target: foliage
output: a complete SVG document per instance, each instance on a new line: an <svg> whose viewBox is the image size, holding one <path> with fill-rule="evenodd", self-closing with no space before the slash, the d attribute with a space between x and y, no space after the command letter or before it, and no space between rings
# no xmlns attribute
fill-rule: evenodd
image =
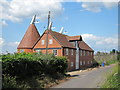
<svg viewBox="0 0 120 90"><path fill-rule="evenodd" d="M94 61L99 63L100 66L103 62L107 65L113 64L118 62L118 55L116 54L98 54L94 56L95 61L94 59Z"/></svg>
<svg viewBox="0 0 120 90"><path fill-rule="evenodd" d="M3 81L5 81L8 77L8 80L10 76L10 79L11 77L14 81L16 80L12 78L12 77L16 77L17 80L21 80L21 81L26 79L28 78L39 77L43 77L48 76L52 78L58 79L62 75L64 76L65 73L67 68L67 58L65 57L57 57L52 54L48 54L48 55L40 53L27 53L29 54L23 53L16 53L14 54L1 55L2 59L2 68L3 72L2 74L6 76L5 77ZM10 75L9 77L8 76L5 75L9 75ZM6 83L7 86L6 82L3 87L4 87ZM15 82L13 82L13 83L17 83Z"/></svg>
<svg viewBox="0 0 120 90"><path fill-rule="evenodd" d="M3 77L2 86L2 87L7 88L15 88L19 87L16 81L16 77L12 77L9 75L3 75L2 79Z"/></svg>
<svg viewBox="0 0 120 90"><path fill-rule="evenodd" d="M102 86L102 88L120 88L120 84L119 79L120 75L118 73L118 67L120 67L119 65L117 65L113 68L112 73L107 76L107 80L105 82Z"/></svg>

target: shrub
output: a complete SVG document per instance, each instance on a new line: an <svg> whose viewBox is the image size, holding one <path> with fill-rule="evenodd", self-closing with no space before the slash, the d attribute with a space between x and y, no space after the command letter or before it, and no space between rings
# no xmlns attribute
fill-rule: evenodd
<svg viewBox="0 0 120 90"><path fill-rule="evenodd" d="M2 87L5 88L18 88L18 85L16 81L16 77L12 77L9 75L3 75L2 80Z"/></svg>
<svg viewBox="0 0 120 90"><path fill-rule="evenodd" d="M54 76L58 74L58 73L63 74L66 72L67 66L67 58L65 57L56 57L52 54L44 55L46 54L36 53L32 53L34 54L28 53L29 54L23 53L19 53L21 54L16 53L18 54L11 54L3 55L2 58L2 62L3 74L10 74L12 76L17 76L17 78L22 78L22 79L35 76L40 76L44 74L45 75Z"/></svg>

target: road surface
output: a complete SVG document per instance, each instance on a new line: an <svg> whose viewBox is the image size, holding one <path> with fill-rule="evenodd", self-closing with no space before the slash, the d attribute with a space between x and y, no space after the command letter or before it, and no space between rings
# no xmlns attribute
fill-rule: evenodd
<svg viewBox="0 0 120 90"><path fill-rule="evenodd" d="M106 74L111 71L111 68L115 65L111 65L109 66L105 66L105 67L94 70L89 71L85 72L81 72L76 74L77 75L73 75L73 77L69 80L54 86L51 88L100 88L100 85L104 82L106 78Z"/></svg>

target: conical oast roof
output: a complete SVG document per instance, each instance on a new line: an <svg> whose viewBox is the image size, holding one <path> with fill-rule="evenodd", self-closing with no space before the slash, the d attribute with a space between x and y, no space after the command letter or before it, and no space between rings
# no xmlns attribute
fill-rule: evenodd
<svg viewBox="0 0 120 90"><path fill-rule="evenodd" d="M30 24L30 25L27 30L19 45L18 45L17 49L32 49L39 39L40 37L40 35L35 25L34 24Z"/></svg>

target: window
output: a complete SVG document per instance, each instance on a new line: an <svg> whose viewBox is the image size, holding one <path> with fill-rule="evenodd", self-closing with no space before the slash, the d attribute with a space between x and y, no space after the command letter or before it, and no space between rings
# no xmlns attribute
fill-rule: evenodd
<svg viewBox="0 0 120 90"><path fill-rule="evenodd" d="M36 52L40 52L42 50L35 50Z"/></svg>
<svg viewBox="0 0 120 90"><path fill-rule="evenodd" d="M44 45L44 40L42 40L42 45Z"/></svg>
<svg viewBox="0 0 120 90"><path fill-rule="evenodd" d="M20 49L20 52L24 52L24 49Z"/></svg>
<svg viewBox="0 0 120 90"><path fill-rule="evenodd" d="M82 50L80 50L80 56L82 56Z"/></svg>
<svg viewBox="0 0 120 90"><path fill-rule="evenodd" d="M85 57L85 53L86 53L84 49L84 55Z"/></svg>
<svg viewBox="0 0 120 90"><path fill-rule="evenodd" d="M73 55L73 49L71 49L71 55Z"/></svg>
<svg viewBox="0 0 120 90"><path fill-rule="evenodd" d="M84 60L84 64L85 66L85 62Z"/></svg>
<svg viewBox="0 0 120 90"><path fill-rule="evenodd" d="M92 51L91 54L92 56Z"/></svg>
<svg viewBox="0 0 120 90"><path fill-rule="evenodd" d="M89 55L89 50L88 52L88 57Z"/></svg>
<svg viewBox="0 0 120 90"><path fill-rule="evenodd" d="M66 55L68 55L68 48L66 48Z"/></svg>
<svg viewBox="0 0 120 90"><path fill-rule="evenodd" d="M82 61L80 61L80 65L82 65Z"/></svg>
<svg viewBox="0 0 120 90"><path fill-rule="evenodd" d="M53 53L56 57L57 53L57 50L53 50Z"/></svg>
<svg viewBox="0 0 120 90"><path fill-rule="evenodd" d="M91 63L92 65L92 60Z"/></svg>
<svg viewBox="0 0 120 90"><path fill-rule="evenodd" d="M49 44L52 44L53 42L53 40L51 38L49 41Z"/></svg>
<svg viewBox="0 0 120 90"><path fill-rule="evenodd" d="M88 63L89 65L89 60Z"/></svg>
<svg viewBox="0 0 120 90"><path fill-rule="evenodd" d="M75 66L74 65L73 61L72 63L71 61L71 67Z"/></svg>

